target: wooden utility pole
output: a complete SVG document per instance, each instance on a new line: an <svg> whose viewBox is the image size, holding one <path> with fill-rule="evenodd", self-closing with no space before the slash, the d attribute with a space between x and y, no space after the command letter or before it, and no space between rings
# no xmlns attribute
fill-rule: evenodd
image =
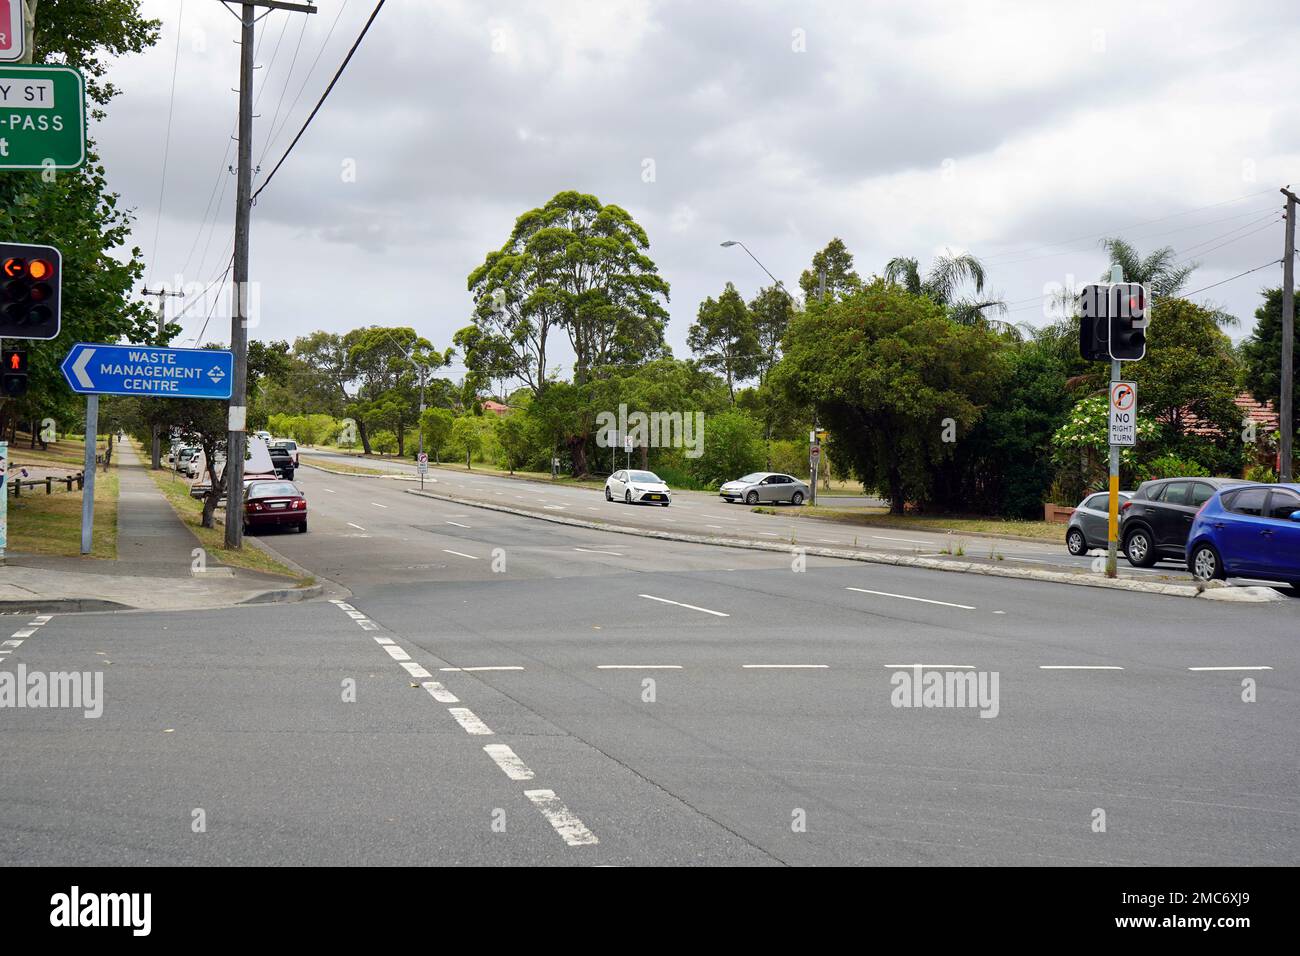
<svg viewBox="0 0 1300 956"><path fill-rule="evenodd" d="M1285 235L1283 265L1281 367L1280 384L1279 421L1280 434L1279 449L1280 458L1279 480L1285 482L1293 481L1293 463L1294 325L1294 296L1295 224L1298 196L1287 187L1280 190L1286 197Z"/></svg>
<svg viewBox="0 0 1300 956"><path fill-rule="evenodd" d="M238 15L241 25L241 44L238 132L238 157L235 236L232 270L231 350L233 354L232 393L229 401L226 462L223 476L226 492L225 545L236 550L242 546L242 493L246 442L247 392L247 346L249 283L249 262L252 174L253 77L256 21L267 14L257 14L257 7L313 14L317 12L314 6L282 0L241 0ZM222 0L229 9L235 5L230 0Z"/></svg>

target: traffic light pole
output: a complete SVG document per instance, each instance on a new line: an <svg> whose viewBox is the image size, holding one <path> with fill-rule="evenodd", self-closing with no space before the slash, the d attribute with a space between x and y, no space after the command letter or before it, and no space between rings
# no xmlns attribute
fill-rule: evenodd
<svg viewBox="0 0 1300 956"><path fill-rule="evenodd" d="M1106 567L1106 577L1117 578L1118 532L1118 506L1120 446L1110 443L1109 452L1108 540ZM1113 384L1122 380L1121 362L1112 358L1111 365L1111 378L1113 395Z"/></svg>
<svg viewBox="0 0 1300 956"><path fill-rule="evenodd" d="M1285 482L1293 481L1293 432L1294 410L1293 406L1294 384L1294 275L1295 245L1295 220L1297 208L1297 196L1286 187L1282 191L1286 197L1286 214L1282 301L1282 336L1280 380L1279 425L1280 430L1279 453L1279 480Z"/></svg>

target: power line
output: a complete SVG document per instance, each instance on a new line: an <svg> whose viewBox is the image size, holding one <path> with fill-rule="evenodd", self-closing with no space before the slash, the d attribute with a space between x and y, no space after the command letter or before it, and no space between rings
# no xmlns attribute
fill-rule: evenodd
<svg viewBox="0 0 1300 956"><path fill-rule="evenodd" d="M329 29L294 99L285 115L284 121L279 128L273 128L270 132L263 158L280 134L301 97L323 54L342 15L348 4L348 0L343 0Z"/></svg>
<svg viewBox="0 0 1300 956"><path fill-rule="evenodd" d="M255 201L257 197L270 183L317 114L349 63L386 1L379 0L349 51L302 127L260 187L252 195L251 200Z"/></svg>
<svg viewBox="0 0 1300 956"><path fill-rule="evenodd" d="M1234 243L1269 228L1278 222L1282 221L1282 217L1279 216L1271 219L1266 223L1260 227L1199 252L1195 255L1203 255ZM1195 256L1187 256L1180 260L1179 259L1177 264L1182 264L1190 261ZM1215 240L1207 240L1207 242L1211 242ZM1198 245L1203 245L1206 243L1202 243Z"/></svg>
<svg viewBox="0 0 1300 956"><path fill-rule="evenodd" d="M166 131L164 142L164 150L159 192L158 209L153 240L149 274L151 279L156 264L167 173L174 107L174 99L180 47L183 29L184 0L180 0L177 24L177 37L173 63L173 70L170 89Z"/></svg>
<svg viewBox="0 0 1300 956"><path fill-rule="evenodd" d="M267 128L268 135L266 144L258 161L259 166L266 156L270 149L271 143L269 134L275 129L293 73L305 33L308 18L303 18L299 36L297 41L275 111Z"/></svg>
<svg viewBox="0 0 1300 956"><path fill-rule="evenodd" d="M209 322L213 315L220 300L219 294L213 298L213 303L195 340L195 347L201 345L202 340ZM217 281L221 282L224 286L224 280L233 267L234 261L233 253L229 264Z"/></svg>
<svg viewBox="0 0 1300 956"><path fill-rule="evenodd" d="M1187 293L1180 293L1180 297L1186 298L1199 293L1242 277L1279 263L1283 260L1277 259L1266 263L1262 265L1201 288Z"/></svg>

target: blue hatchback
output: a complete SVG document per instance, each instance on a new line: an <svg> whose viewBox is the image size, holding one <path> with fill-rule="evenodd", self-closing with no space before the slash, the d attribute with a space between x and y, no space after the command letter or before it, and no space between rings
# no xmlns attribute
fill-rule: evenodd
<svg viewBox="0 0 1300 956"><path fill-rule="evenodd" d="M1300 591L1300 484L1259 484L1225 488L1212 496L1197 513L1189 534L1186 554L1188 570L1200 580L1221 579L1230 576L1285 582Z"/></svg>

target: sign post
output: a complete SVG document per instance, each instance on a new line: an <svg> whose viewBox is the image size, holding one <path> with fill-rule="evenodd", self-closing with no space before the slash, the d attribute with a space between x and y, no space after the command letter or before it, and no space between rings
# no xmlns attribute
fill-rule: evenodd
<svg viewBox="0 0 1300 956"><path fill-rule="evenodd" d="M811 490L810 504L815 506L817 502L817 497L820 453L820 433L815 427L810 433L810 456Z"/></svg>
<svg viewBox="0 0 1300 956"><path fill-rule="evenodd" d="M64 66L34 66L24 65L0 65L0 169L65 170L78 168L84 163L86 154L86 120L84 79L77 69Z"/></svg>
<svg viewBox="0 0 1300 956"><path fill-rule="evenodd" d="M1109 468L1108 539L1106 575L1111 578L1117 578L1119 462L1122 448L1135 446L1137 428L1136 385L1130 382L1120 381L1121 361L1112 359L1112 380L1110 385L1108 442L1110 455Z"/></svg>
<svg viewBox="0 0 1300 956"><path fill-rule="evenodd" d="M631 436L627 436L624 438L625 458L625 467L630 469L630 456L633 446L633 440Z"/></svg>
<svg viewBox="0 0 1300 956"><path fill-rule="evenodd" d="M428 470L428 458L427 453L419 452L417 462L417 470L420 476L420 487L423 491L424 478Z"/></svg>
<svg viewBox="0 0 1300 956"><path fill-rule="evenodd" d="M87 398L85 433L84 440L85 448L83 468L83 487L81 545L81 555L91 554L94 513L94 501L98 420L98 395L91 394Z"/></svg>

